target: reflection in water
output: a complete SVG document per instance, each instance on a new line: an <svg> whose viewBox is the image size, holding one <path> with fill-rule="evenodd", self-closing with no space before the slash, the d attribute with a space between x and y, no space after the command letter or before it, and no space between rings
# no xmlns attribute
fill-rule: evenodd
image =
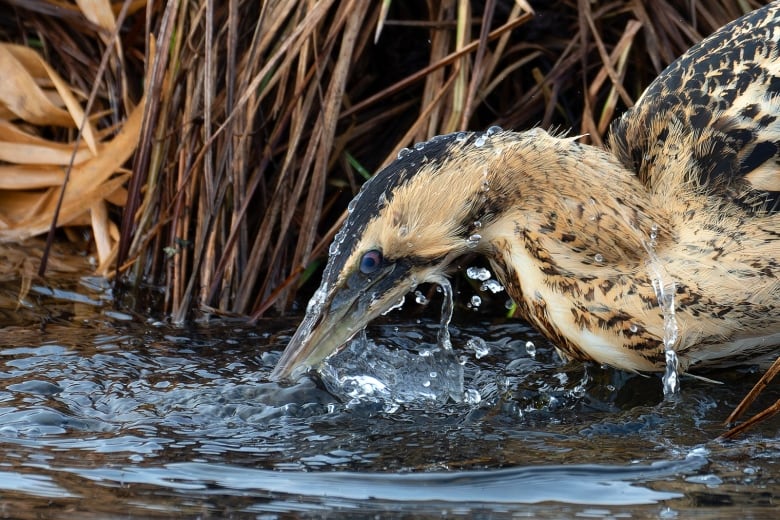
<svg viewBox="0 0 780 520"><path fill-rule="evenodd" d="M262 513L331 511L394 514L466 515L477 512L499 513L519 510L539 516L636 513L639 506L649 516L672 516L697 505L740 504L740 514L759 516L780 498L780 445L776 423L769 423L736 444L713 441L722 431L721 421L757 377L750 370L713 374L724 386L688 379L677 399L664 401L660 380L591 366L564 365L541 337L517 322L488 322L469 311L454 321L471 325L450 328L453 351L437 348L438 319L417 319L395 312L328 362L320 376L304 376L288 387L267 380L296 322L221 322L207 327L180 329L134 319L96 305L102 297L80 288L86 297L36 290L28 318L21 314L2 329L3 348L0 352L0 491L5 510L15 516L35 516L36 509L141 515ZM41 326L44 305L50 321ZM776 400L777 391L762 398Z"/></svg>

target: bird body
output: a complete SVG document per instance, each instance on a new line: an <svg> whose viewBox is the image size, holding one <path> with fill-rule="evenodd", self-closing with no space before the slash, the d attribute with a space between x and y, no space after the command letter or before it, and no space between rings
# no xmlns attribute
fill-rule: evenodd
<svg viewBox="0 0 780 520"><path fill-rule="evenodd" d="M780 3L775 3L729 24L670 65L611 129L607 150L583 144L575 137L551 135L540 129L516 133L493 128L485 132L443 135L399 153L399 158L364 185L333 245L322 283L272 377L287 378L297 367L312 368L420 283L441 281L465 253L483 254L515 303L521 316L537 328L568 358L598 362L631 371L664 371L667 349L675 349L683 370L706 365L736 364L776 355L780 344L780 214L778 201L780 193Z"/></svg>

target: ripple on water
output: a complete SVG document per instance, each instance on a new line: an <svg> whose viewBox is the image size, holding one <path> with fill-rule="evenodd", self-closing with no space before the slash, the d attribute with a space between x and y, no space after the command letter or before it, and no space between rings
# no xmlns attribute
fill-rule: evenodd
<svg viewBox="0 0 780 520"><path fill-rule="evenodd" d="M725 484L736 490L746 479L777 497L775 459L780 453L771 427L756 434L764 445L745 459L745 447L709 450L706 471L686 457L692 446L710 442L721 430L720 424L736 388L748 387L757 375L746 372L736 375L730 385L714 385L690 379L676 402L663 402L660 379L561 362L547 343L527 327L512 322L450 327L452 350L439 348L438 322L427 321L378 325L330 360L320 377L304 376L285 386L267 381L294 324L290 323L263 338L257 331L233 325L200 330L170 329L123 323L109 333L101 327L60 331L56 342L36 334L3 350L0 397L0 488L36 497L75 496L135 483L144 485L123 488L132 503L166 508L215 495L275 498L234 507L244 510L294 510L292 496L299 493L307 507L359 507L364 496L376 497L385 508L400 503L515 504L549 501L583 504L638 504L672 500L689 492L722 492ZM468 347L474 337L490 354ZM170 503L157 501L168 492L178 497ZM474 320L472 310L453 321Z"/></svg>

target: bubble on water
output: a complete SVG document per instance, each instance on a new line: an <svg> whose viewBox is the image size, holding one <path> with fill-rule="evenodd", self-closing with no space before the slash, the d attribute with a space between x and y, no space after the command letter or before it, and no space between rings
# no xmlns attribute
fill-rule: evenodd
<svg viewBox="0 0 780 520"><path fill-rule="evenodd" d="M466 273L469 278L475 280L484 281L490 279L492 276L491 272L487 269L482 267L472 267L467 268Z"/></svg>
<svg viewBox="0 0 780 520"><path fill-rule="evenodd" d="M412 150L408 148L403 148L398 152L397 157L398 160L402 159L407 156L412 152Z"/></svg>
<svg viewBox="0 0 780 520"><path fill-rule="evenodd" d="M486 142L486 138L483 134L477 137L478 138L474 141L474 145L477 147L483 147Z"/></svg>
<svg viewBox="0 0 780 520"><path fill-rule="evenodd" d="M491 352L485 340L480 337L476 336L469 339L466 344L466 348L474 351L476 359L480 359L486 356Z"/></svg>
<svg viewBox="0 0 780 520"><path fill-rule="evenodd" d="M476 309L480 306L482 302L481 298L477 295L473 295L470 300L470 306Z"/></svg>
<svg viewBox="0 0 780 520"><path fill-rule="evenodd" d="M501 283L494 279L490 279L483 282L480 288L483 291L489 291L495 294L500 292L504 290L504 286Z"/></svg>
<svg viewBox="0 0 780 520"><path fill-rule="evenodd" d="M536 349L535 344L531 341L527 341L525 344L525 349L527 353L531 358L535 358L536 354Z"/></svg>

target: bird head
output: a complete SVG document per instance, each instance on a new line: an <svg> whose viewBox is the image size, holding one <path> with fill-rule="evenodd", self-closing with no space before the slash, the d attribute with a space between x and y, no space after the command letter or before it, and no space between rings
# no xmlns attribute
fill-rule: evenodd
<svg viewBox="0 0 780 520"><path fill-rule="evenodd" d="M469 252L479 252L484 246L482 233L495 217L490 204L503 191L490 184L494 178L490 170L501 167L503 147L511 142L510 133L492 129L483 134L461 133L440 136L400 152L398 158L368 181L348 207L349 214L330 247L330 254L321 284L309 303L305 317L286 348L271 377L277 380L317 367L324 359L338 350L371 321L399 304L404 296L420 284L441 282L457 258Z"/></svg>

